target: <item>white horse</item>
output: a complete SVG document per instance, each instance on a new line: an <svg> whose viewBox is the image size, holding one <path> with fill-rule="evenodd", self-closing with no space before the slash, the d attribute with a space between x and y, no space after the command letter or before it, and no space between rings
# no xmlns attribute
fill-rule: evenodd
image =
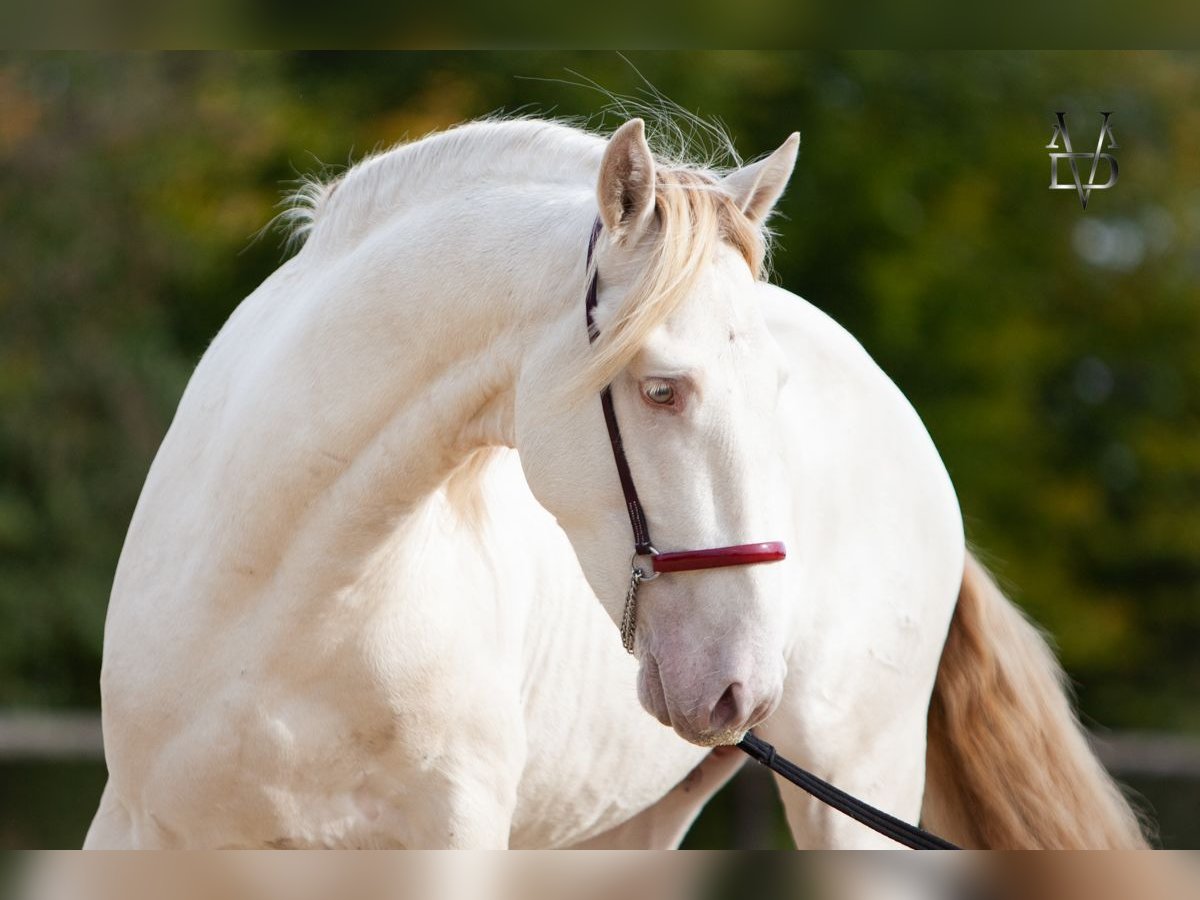
<svg viewBox="0 0 1200 900"><path fill-rule="evenodd" d="M200 363L148 477L119 563L107 625L102 679L109 780L86 846L672 846L705 800L741 763L737 751L707 749L755 726L784 753L895 814L979 846L1124 846L1142 841L1135 819L1084 743L1040 638L965 556L961 520L945 470L912 408L849 336L803 301L757 282L764 221L792 172L797 141L723 179L703 170L655 162L637 119L604 140L550 122L479 122L390 151L315 193L307 244L238 308ZM667 576L643 587L634 662L615 634L629 577L629 527L594 389L612 382L627 453L661 550L785 537L790 556L778 564ZM785 787L787 816L798 846L876 846L878 837ZM586 241L597 209L604 227L598 250L601 339L590 349L583 316Z"/></svg>

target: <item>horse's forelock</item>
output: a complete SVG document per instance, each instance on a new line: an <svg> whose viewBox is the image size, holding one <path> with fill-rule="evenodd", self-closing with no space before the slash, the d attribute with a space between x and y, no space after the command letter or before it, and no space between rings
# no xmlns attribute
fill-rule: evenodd
<svg viewBox="0 0 1200 900"><path fill-rule="evenodd" d="M646 269L602 333L588 364L579 372L579 386L582 391L595 391L612 381L633 359L651 333L661 325L693 289L705 264L711 261L720 242L733 247L744 259L756 280L762 276L766 246L766 233L743 215L712 173L701 169L659 167L656 173L656 226L646 238L654 242Z"/></svg>

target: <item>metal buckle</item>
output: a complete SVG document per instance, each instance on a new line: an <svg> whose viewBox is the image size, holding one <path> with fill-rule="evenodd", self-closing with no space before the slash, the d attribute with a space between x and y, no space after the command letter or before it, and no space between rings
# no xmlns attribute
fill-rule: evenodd
<svg viewBox="0 0 1200 900"><path fill-rule="evenodd" d="M651 545L648 553L644 554L634 553L631 557L630 565L633 572L639 573L640 580L644 582L654 581L663 573L655 571L652 559L660 553ZM644 568L636 564L639 557L645 557L650 560L649 566Z"/></svg>

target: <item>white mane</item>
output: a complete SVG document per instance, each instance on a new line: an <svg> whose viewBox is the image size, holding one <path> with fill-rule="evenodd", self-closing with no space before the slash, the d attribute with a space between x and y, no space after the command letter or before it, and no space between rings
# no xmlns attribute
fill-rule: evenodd
<svg viewBox="0 0 1200 900"><path fill-rule="evenodd" d="M367 227L414 196L414 191L436 180L432 176L450 167L470 171L474 181L535 177L539 183L592 178L607 137L568 119L492 116L472 121L368 155L343 173L329 177L327 172L304 175L284 196L272 225L281 226L288 246L299 246L319 232L341 230L351 221L356 232ZM715 178L743 164L724 125L712 122L668 103L663 97L649 103L613 97L610 110L625 119L636 113L648 122L648 138L660 163L674 169L706 172ZM536 173L528 168L531 157L542 161Z"/></svg>
<svg viewBox="0 0 1200 900"><path fill-rule="evenodd" d="M287 229L289 242L316 241L326 232L361 233L422 192L443 189L447 169L469 172L472 181L485 182L523 178L541 183L590 180L605 147L603 138L556 121L535 119L486 119L469 122L368 156L340 176L326 182L320 175L302 177L300 185L285 196L277 221ZM530 170L530 159L540 160L537 170Z"/></svg>
<svg viewBox="0 0 1200 900"><path fill-rule="evenodd" d="M318 254L326 244L334 253L354 243L409 203L445 195L448 185L457 188L468 178L471 185L555 184L592 191L607 140L559 121L535 119L487 119L471 122L369 157L330 183L308 178L286 201L287 208L277 217L292 228L292 240L302 240ZM688 292L700 268L717 242L724 241L739 250L756 277L763 277L769 234L760 222L752 223L738 210L720 184L721 172L708 165L659 158L656 182L656 211L659 227L649 267L598 342L590 362L580 369L577 385L581 392L597 390L623 368L651 331L660 324ZM667 128L660 123L657 134L674 154L697 142L695 126L689 132L676 123Z"/></svg>

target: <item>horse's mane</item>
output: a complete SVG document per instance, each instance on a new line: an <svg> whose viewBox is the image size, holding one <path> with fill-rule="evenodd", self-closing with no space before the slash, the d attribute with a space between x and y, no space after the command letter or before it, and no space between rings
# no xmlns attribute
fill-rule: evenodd
<svg viewBox="0 0 1200 900"><path fill-rule="evenodd" d="M436 190L447 167L470 171L472 182L530 177L531 168L542 183L591 184L595 179L606 144L606 138L565 122L545 119L493 117L470 122L367 157L336 178L306 177L288 194L276 221L285 226L292 241L321 252L322 245L346 246L423 191ZM679 111L641 107L635 111L647 117L656 157L656 226L643 275L605 326L588 362L579 369L576 386L580 392L593 392L611 381L633 358L651 332L663 323L690 291L719 244L725 243L739 252L756 278L762 276L768 240L767 230L747 219L719 183L723 172L714 162L718 157L735 164L739 161L723 128ZM468 468L477 473L486 468L485 456ZM456 479L452 493L461 497L463 479Z"/></svg>
<svg viewBox="0 0 1200 900"><path fill-rule="evenodd" d="M412 186L439 164L471 165L472 177L528 175L530 153L539 155L539 176L547 180L577 176L581 172L594 174L608 137L583 121L566 117L551 118L495 113L413 140L406 139L386 149L371 152L344 170L319 164L319 171L301 175L287 189L269 226L280 228L290 249L303 245L320 221L323 229L335 230L329 222L336 214L330 201L335 193L358 196L352 200L339 201L338 208L352 213L361 226L364 212L395 209ZM661 167L705 171L717 177L743 165L725 125L690 112L656 92L646 100L603 92L609 101L600 116L615 115L623 121L637 115L646 121L646 135ZM364 198L369 199L372 209L362 209Z"/></svg>
<svg viewBox="0 0 1200 900"><path fill-rule="evenodd" d="M324 173L302 176L293 188L286 193L274 222L284 228L289 244L296 246L336 237L339 243L363 232L422 193L441 192L445 185L434 176L443 170L468 171L473 182L529 177L529 159L538 159L537 178L546 182L575 180L597 164L604 149L603 140L587 132L553 120L490 117L471 121L365 156L342 173L330 178Z"/></svg>
<svg viewBox="0 0 1200 900"><path fill-rule="evenodd" d="M531 158L537 159L536 174L541 182L588 183L595 178L606 143L605 138L560 120L488 117L436 133L365 158L336 178L306 177L287 196L276 220L288 229L290 241L317 246L325 240L339 246L354 240L423 190L437 190L438 180L431 176L449 166L470 170L472 182L529 176ZM718 243L728 243L742 255L756 277L762 277L769 233L744 217L720 185L721 171L713 161L718 157L737 163L730 141L721 127L673 109L650 116L649 138L657 145L657 231L642 278L607 325L587 365L579 370L579 390L597 390L626 366L644 342L689 293L705 261L711 259ZM702 162L688 162L688 151L704 158ZM694 150L703 141L709 148Z"/></svg>

